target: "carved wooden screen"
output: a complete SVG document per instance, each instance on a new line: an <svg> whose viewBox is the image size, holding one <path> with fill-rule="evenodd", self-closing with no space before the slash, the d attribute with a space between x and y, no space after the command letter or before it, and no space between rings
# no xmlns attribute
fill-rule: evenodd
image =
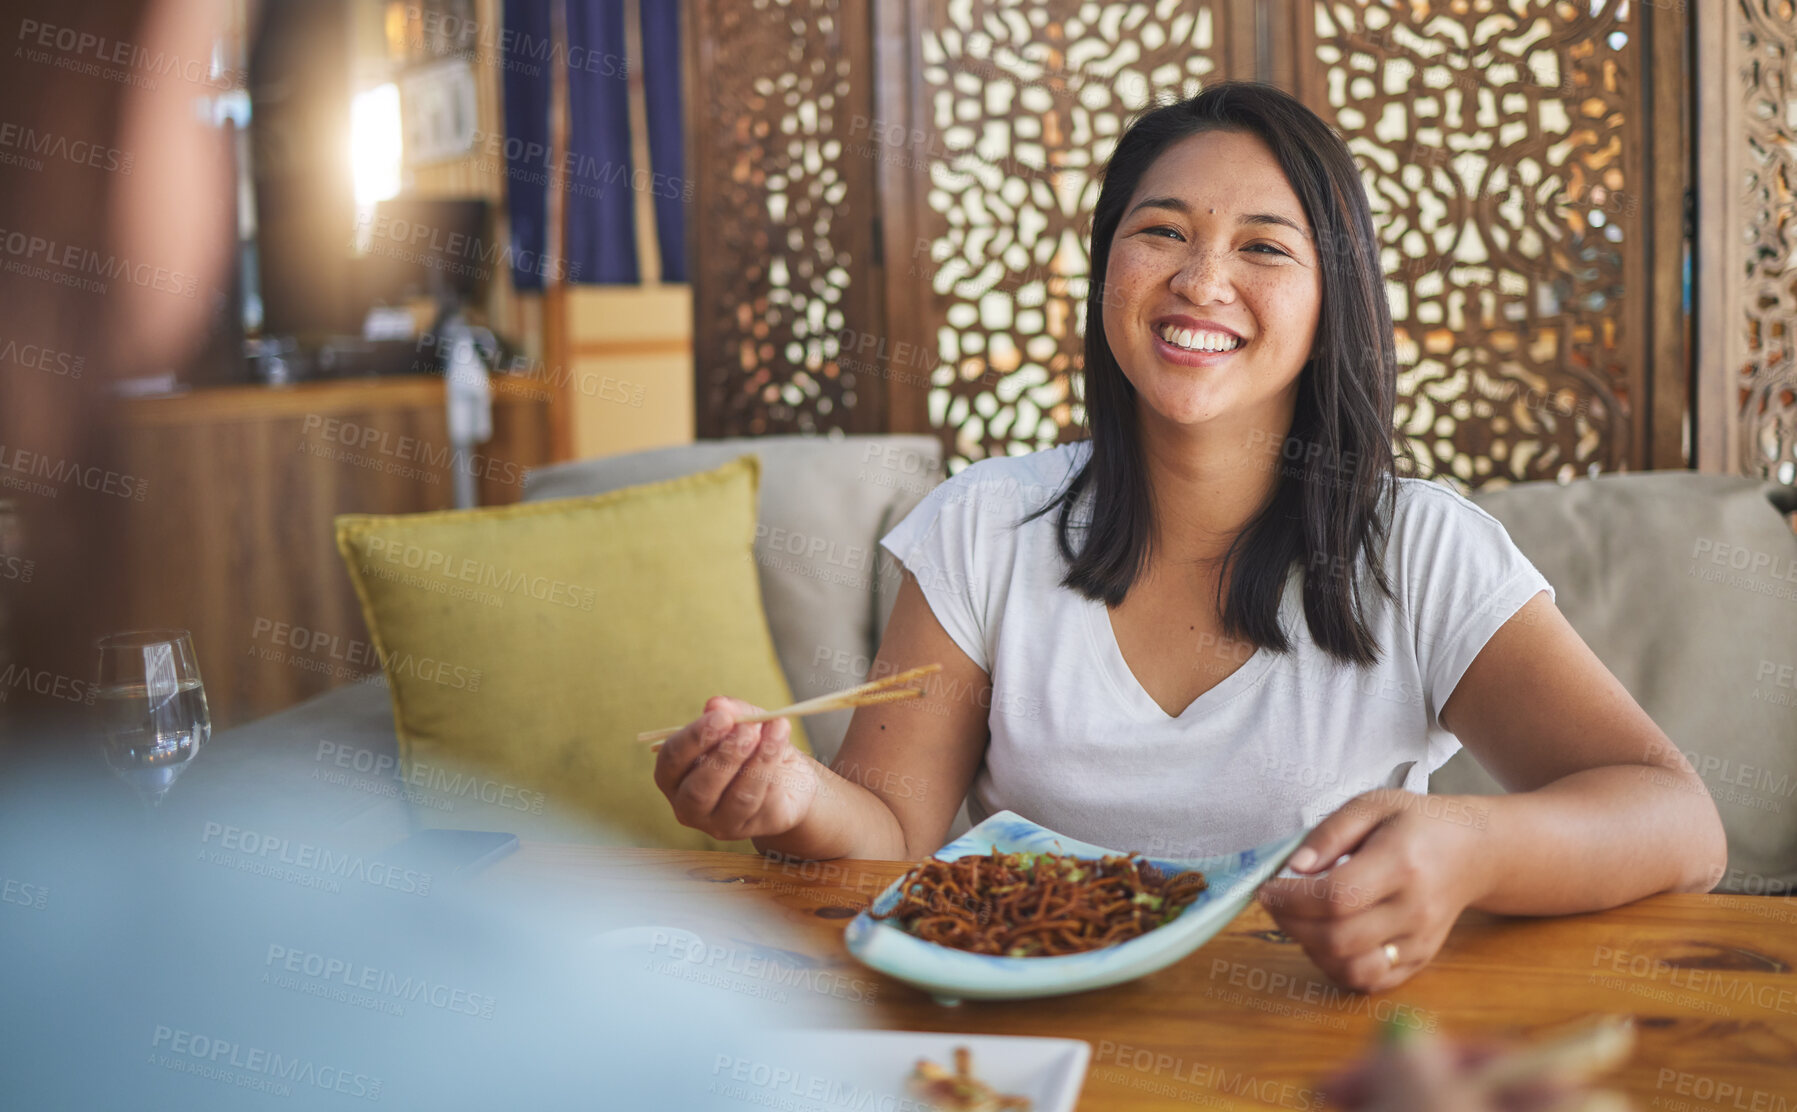
<svg viewBox="0 0 1797 1112"><path fill-rule="evenodd" d="M842 356L843 338L881 334L877 215L871 162L855 150L855 135L872 116L871 38L865 0L688 0L688 113L696 203L692 228L697 431L701 436L884 430L884 390L878 378Z"/></svg>
<svg viewBox="0 0 1797 1112"><path fill-rule="evenodd" d="M1700 463L1706 469L1765 476L1788 484L1797 482L1797 6L1789 0L1712 0L1698 10L1699 63L1718 74L1700 87L1705 258L1701 279L1703 334L1701 346Z"/></svg>
<svg viewBox="0 0 1797 1112"><path fill-rule="evenodd" d="M1129 117L1160 94L1191 95L1223 74L1230 41L1225 2L1207 0L910 0L904 21L893 21L885 41L907 43L913 84L898 131L906 154L881 177L889 213L889 319L905 352L917 352L915 373L894 382L914 388L894 391L895 417L924 399L927 425L942 435L953 468L989 456L1031 451L1072 437L1084 419L1077 393L1089 268L1087 242L1100 171Z"/></svg>
<svg viewBox="0 0 1797 1112"><path fill-rule="evenodd" d="M701 170L697 274L696 304L702 434L841 427L939 432L954 468L986 456L1030 451L1076 435L1088 220L1102 163L1129 116L1152 98L1188 94L1219 78L1260 76L1285 83L1340 129L1361 162L1383 241L1401 360L1399 432L1428 472L1446 472L1468 485L1682 463L1689 380L1679 288L1684 157L1677 65L1648 89L1646 59L1681 58L1683 19L1624 0L885 0L871 4L875 88L863 90L857 66L844 71L831 111L803 117L782 76L854 50L838 17L830 47L800 16L847 11L848 0L692 0L717 70L700 69L697 85L718 106L695 127L695 144L723 143ZM884 243L884 266L845 265L843 309L815 326L785 310L795 264L825 250L865 262L872 245L850 242L865 227ZM821 172L788 178L781 148L793 126L820 128L843 145L824 145L822 171L836 177L800 216L779 206ZM1648 129L1650 98L1673 117ZM852 394L875 419L839 411ZM1658 19L1665 42L1651 55L1646 40ZM767 242L788 258L763 266Z"/></svg>
<svg viewBox="0 0 1797 1112"><path fill-rule="evenodd" d="M1741 471L1767 475L1787 484L1797 482L1797 14L1789 0L1740 0L1740 44L1748 59L1737 79L1745 83L1745 124L1748 172L1744 194L1747 222L1744 297L1746 357L1740 368L1740 411L1743 424Z"/></svg>
<svg viewBox="0 0 1797 1112"><path fill-rule="evenodd" d="M1747 175L1744 192L1746 223L1745 288L1741 299L1746 357L1740 366L1739 401L1743 428L1740 471L1774 477L1787 484L1797 482L1797 12L1788 0L1740 0L1740 46L1748 57L1736 80L1744 84Z"/></svg>
<svg viewBox="0 0 1797 1112"><path fill-rule="evenodd" d="M1648 142L1641 7L1630 0L1599 0L1572 5L1553 0L1384 4L1310 0L1315 17L1297 26L1299 94L1343 134L1360 163L1381 237L1400 360L1398 428L1426 473L1445 472L1470 485L1507 480L1570 477L1647 463L1650 351L1645 325L1649 294L1645 177Z"/></svg>

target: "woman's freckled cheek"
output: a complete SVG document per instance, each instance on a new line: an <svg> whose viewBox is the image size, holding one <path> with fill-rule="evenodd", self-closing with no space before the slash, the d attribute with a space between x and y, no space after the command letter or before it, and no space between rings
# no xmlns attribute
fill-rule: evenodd
<svg viewBox="0 0 1797 1112"><path fill-rule="evenodd" d="M1150 268L1149 263L1126 252L1122 257L1113 259L1112 273L1116 275L1116 283L1119 287L1133 292L1139 287Z"/></svg>
<svg viewBox="0 0 1797 1112"><path fill-rule="evenodd" d="M1164 260L1155 258L1145 253L1126 252L1114 257L1109 280L1113 293L1113 308L1129 313L1133 323L1167 301L1166 288L1178 271Z"/></svg>

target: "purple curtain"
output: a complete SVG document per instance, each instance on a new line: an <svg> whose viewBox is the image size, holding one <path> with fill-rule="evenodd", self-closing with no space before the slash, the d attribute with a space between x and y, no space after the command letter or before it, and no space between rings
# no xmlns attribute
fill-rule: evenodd
<svg viewBox="0 0 1797 1112"><path fill-rule="evenodd" d="M692 200L692 183L686 178L684 164L684 134L682 100L682 57L680 33L680 4L671 0L641 0L641 36L649 153L653 171L651 183L664 282L685 282L688 274L685 234L686 207Z"/></svg>
<svg viewBox="0 0 1797 1112"><path fill-rule="evenodd" d="M567 0L567 60L570 108L568 158L572 172L567 207L568 279L579 282L636 284L639 272L635 241L633 184L637 184L631 151L623 0Z"/></svg>
<svg viewBox="0 0 1797 1112"><path fill-rule="evenodd" d="M547 247L547 183L551 149L549 126L553 52L548 49L554 41L550 5L544 0L504 0L503 13L505 56L503 70L503 149L507 167L506 202L509 221L513 285L520 290L541 290L544 286L542 261Z"/></svg>

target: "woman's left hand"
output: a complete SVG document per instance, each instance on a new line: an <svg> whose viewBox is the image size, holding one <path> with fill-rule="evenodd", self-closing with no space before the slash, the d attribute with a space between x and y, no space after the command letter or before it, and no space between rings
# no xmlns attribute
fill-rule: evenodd
<svg viewBox="0 0 1797 1112"><path fill-rule="evenodd" d="M1485 836L1484 809L1469 797L1433 796L1383 788L1352 799L1316 826L1287 864L1304 877L1271 880L1262 887L1258 897L1282 930L1300 943L1313 962L1335 982L1357 991L1380 992L1401 984L1431 960L1465 907L1478 897L1482 881L1479 861L1491 859L1474 841Z"/></svg>

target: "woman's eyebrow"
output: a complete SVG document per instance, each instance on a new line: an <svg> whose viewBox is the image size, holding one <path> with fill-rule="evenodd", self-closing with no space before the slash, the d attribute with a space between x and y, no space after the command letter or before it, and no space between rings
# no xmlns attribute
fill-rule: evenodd
<svg viewBox="0 0 1797 1112"><path fill-rule="evenodd" d="M1243 216L1239 222L1243 224L1264 225L1268 224L1284 226L1289 228L1310 239L1310 233L1301 225L1287 217L1278 214L1266 213L1257 213Z"/></svg>
<svg viewBox="0 0 1797 1112"><path fill-rule="evenodd" d="M1190 216L1194 209L1188 202L1173 196L1148 197L1131 207L1125 218L1145 208L1159 208ZM1242 216L1237 223L1251 225L1278 225L1287 227L1309 239L1311 235L1302 225L1285 216L1272 213L1255 213Z"/></svg>
<svg viewBox="0 0 1797 1112"><path fill-rule="evenodd" d="M1144 208L1157 208L1170 210L1185 215L1190 215L1192 208L1189 204L1180 198L1168 196L1146 198L1139 202L1130 209L1126 217Z"/></svg>

